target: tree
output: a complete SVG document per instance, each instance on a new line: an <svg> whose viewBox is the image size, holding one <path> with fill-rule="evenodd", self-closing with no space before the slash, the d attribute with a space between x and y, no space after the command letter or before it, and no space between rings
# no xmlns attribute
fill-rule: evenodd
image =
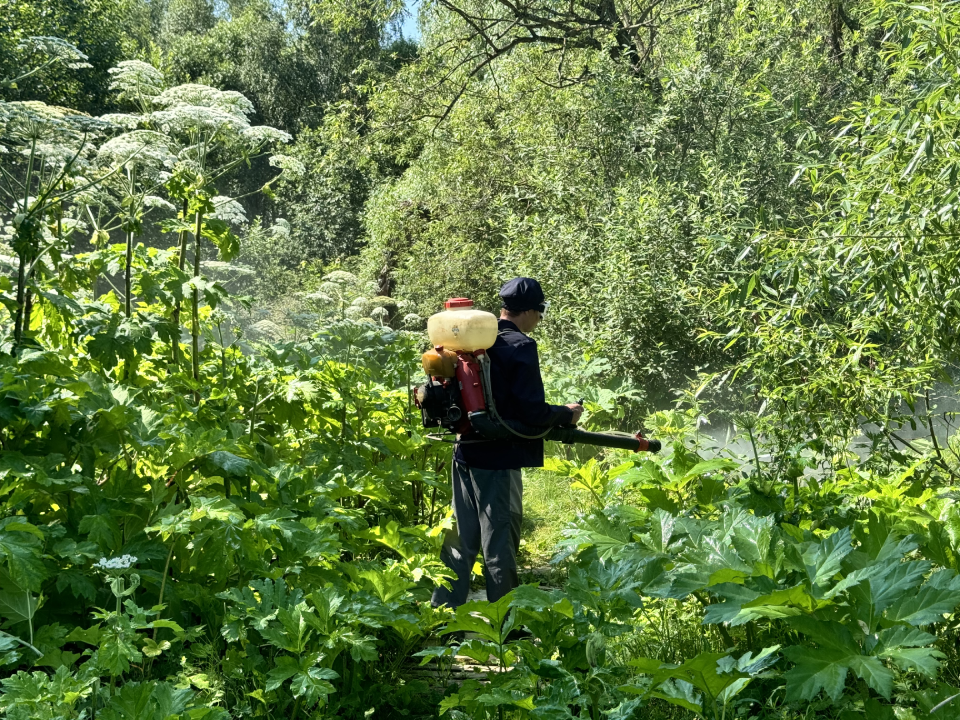
<svg viewBox="0 0 960 720"><path fill-rule="evenodd" d="M0 98L10 100L38 100L53 105L69 107L91 114L100 114L109 108L109 69L135 52L137 43L127 30L132 24L130 10L135 0L54 0L38 3L27 0L6 0L0 4L0 77L12 78L21 62L33 67L42 66L44 56L41 48L35 48L32 58L14 50L30 36L54 37L73 45L84 55L90 66L84 73L74 73L71 68L61 63L48 65L17 86L0 89Z"/></svg>
<svg viewBox="0 0 960 720"><path fill-rule="evenodd" d="M960 159L955 134L960 64L951 49L960 39L960 16L953 8L906 7L881 1L867 23L869 31L886 37L883 51L891 81L885 92L849 103L838 119L835 138L819 156L799 165L794 180L812 189L816 200L808 223L797 226L756 231L734 268L735 276L712 297L727 320L710 338L739 346L743 356L736 369L777 413L769 424L785 448L807 441L828 446L838 457L865 423L876 423L875 446L913 452L913 445L896 435L902 422L914 423L914 408L925 418L941 469L947 467L933 429L929 392L936 382L952 381L960 351L955 330L960 318L956 281L960 268L955 239L960 233L956 183ZM901 416L902 405L909 407L908 419Z"/></svg>
<svg viewBox="0 0 960 720"><path fill-rule="evenodd" d="M297 1L274 3L258 0L232 3L227 13L218 18L213 15L212 5L202 0L175 0L165 15L161 43L166 51L173 77L180 82L198 82L240 92L251 100L257 120L294 133L303 128L317 127L321 123L328 103L335 102L365 82L368 71L363 65L376 61L380 54L381 25L372 18L352 23L349 29L339 29L314 16L314 5Z"/></svg>
<svg viewBox="0 0 960 720"><path fill-rule="evenodd" d="M871 84L869 47L860 54L861 65L839 71L823 41L826 22L817 2L798 7L775 1L694 8L682 23L663 25L657 33L658 51L645 63L652 80L637 75L625 60L596 47L566 48L566 66L592 68L582 83L556 83L557 54L547 45L525 42L470 79L442 54L462 40L460 17L443 10L429 26L423 54L385 85L374 101L372 145L391 148L410 165L397 180L379 185L366 207L365 275L372 279L386 276L420 315L430 315L449 294L468 294L495 310L498 283L518 273L538 276L558 303L547 324L553 354L580 364L585 352L610 360L612 372L645 389L650 402L667 403L698 367L727 367L730 351L701 345L698 334L723 323L718 311L701 303L702 294L723 285L748 240L739 227L774 226L809 219L814 190L789 184L796 165L818 155L832 130L831 119ZM438 83L448 73L466 83ZM709 242L715 235L728 239L725 244Z"/></svg>
<svg viewBox="0 0 960 720"><path fill-rule="evenodd" d="M0 165L0 211L11 220L10 243L18 261L15 299L10 308L14 321L12 342L3 342L6 350L19 351L29 329L32 304L31 284L34 274L46 256L67 250L63 228L63 210L66 203L103 180L113 170L104 174L92 164L96 141L112 129L110 124L72 111L51 107L39 102L25 103L0 103L0 136L5 146L4 161ZM55 218L52 226L47 222L51 215Z"/></svg>

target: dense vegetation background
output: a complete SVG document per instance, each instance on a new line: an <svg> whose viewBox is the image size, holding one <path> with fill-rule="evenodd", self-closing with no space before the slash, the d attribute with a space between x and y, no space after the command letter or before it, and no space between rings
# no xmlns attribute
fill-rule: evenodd
<svg viewBox="0 0 960 720"><path fill-rule="evenodd" d="M437 0L417 6L418 36L402 36L403 6L384 2L227 0L4 0L0 6L0 711L9 718L473 717L594 718L950 718L960 716L960 508L960 444L954 434L957 344L960 9L954 2L723 0L693 4L669 0ZM466 295L495 311L498 285L518 273L540 278L553 305L537 336L555 402L584 397L594 428L645 426L670 445L662 457L642 460L585 448L553 448L545 473L531 475L536 509L555 508L526 537L555 539L549 588L525 585L496 605L474 602L456 613L429 608L429 592L446 574L437 554L448 518L448 449L425 438L409 401L426 320L447 296ZM481 662L490 672L450 683L454 654Z"/></svg>

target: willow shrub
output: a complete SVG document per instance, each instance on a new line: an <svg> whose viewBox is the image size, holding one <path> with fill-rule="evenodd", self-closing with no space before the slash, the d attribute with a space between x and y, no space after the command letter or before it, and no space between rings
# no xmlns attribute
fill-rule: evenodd
<svg viewBox="0 0 960 720"><path fill-rule="evenodd" d="M807 226L756 232L741 256L737 275L712 298L726 320L724 329L711 334L719 346L733 346L743 357L735 372L752 384L773 412L771 426L786 447L811 437L839 452L864 423L877 423L876 446L905 448L891 433L905 423L928 422L935 410L928 394L937 382L953 382L959 347L955 330L958 321L957 274L960 267L956 178L960 159L956 137L960 64L952 49L960 37L960 11L948 3L920 7L877 1L863 32L883 35L882 52L890 82L887 91L851 105L837 118L830 152L798 168L795 182L808 185L820 200L812 207L816 218ZM727 240L719 237L716 248L726 247ZM941 455L940 470L949 470Z"/></svg>

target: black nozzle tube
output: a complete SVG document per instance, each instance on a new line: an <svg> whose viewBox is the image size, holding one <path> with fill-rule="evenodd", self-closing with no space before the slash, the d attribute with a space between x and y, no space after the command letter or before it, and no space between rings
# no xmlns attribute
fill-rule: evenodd
<svg viewBox="0 0 960 720"><path fill-rule="evenodd" d="M661 450L661 441L623 434L588 432L572 426L558 426L551 428L545 435L543 439L571 444L576 443L622 449L638 452L642 451L657 452ZM496 440L517 439L510 429L493 420L485 410L469 414L469 420L474 430L486 438ZM534 436L543 432L544 428L531 426L509 419L512 428L526 435Z"/></svg>
<svg viewBox="0 0 960 720"><path fill-rule="evenodd" d="M636 452L642 451L659 452L661 448L661 441L620 434L614 434L591 432L568 426L553 427L546 437L547 440L553 440L569 444L576 443L630 450Z"/></svg>

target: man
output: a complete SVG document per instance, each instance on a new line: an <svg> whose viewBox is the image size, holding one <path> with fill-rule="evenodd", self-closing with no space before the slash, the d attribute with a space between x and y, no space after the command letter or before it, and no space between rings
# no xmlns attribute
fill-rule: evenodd
<svg viewBox="0 0 960 720"><path fill-rule="evenodd" d="M446 605L454 608L466 602L472 569L478 552L483 552L487 599L493 603L519 585L516 558L519 547L522 516L522 467L543 467L543 439L528 440L516 439L487 441L474 432L461 437L455 448L452 466L453 505L457 533L448 533L441 554L442 561L458 576L451 581L452 589L436 588L432 600L433 606ZM506 283L500 290L502 306L496 343L487 352L491 362L491 389L500 417L542 427L577 423L584 409L579 404L547 405L540 371L536 342L527 335L538 326L546 310L544 294L538 282L532 278L518 277Z"/></svg>

